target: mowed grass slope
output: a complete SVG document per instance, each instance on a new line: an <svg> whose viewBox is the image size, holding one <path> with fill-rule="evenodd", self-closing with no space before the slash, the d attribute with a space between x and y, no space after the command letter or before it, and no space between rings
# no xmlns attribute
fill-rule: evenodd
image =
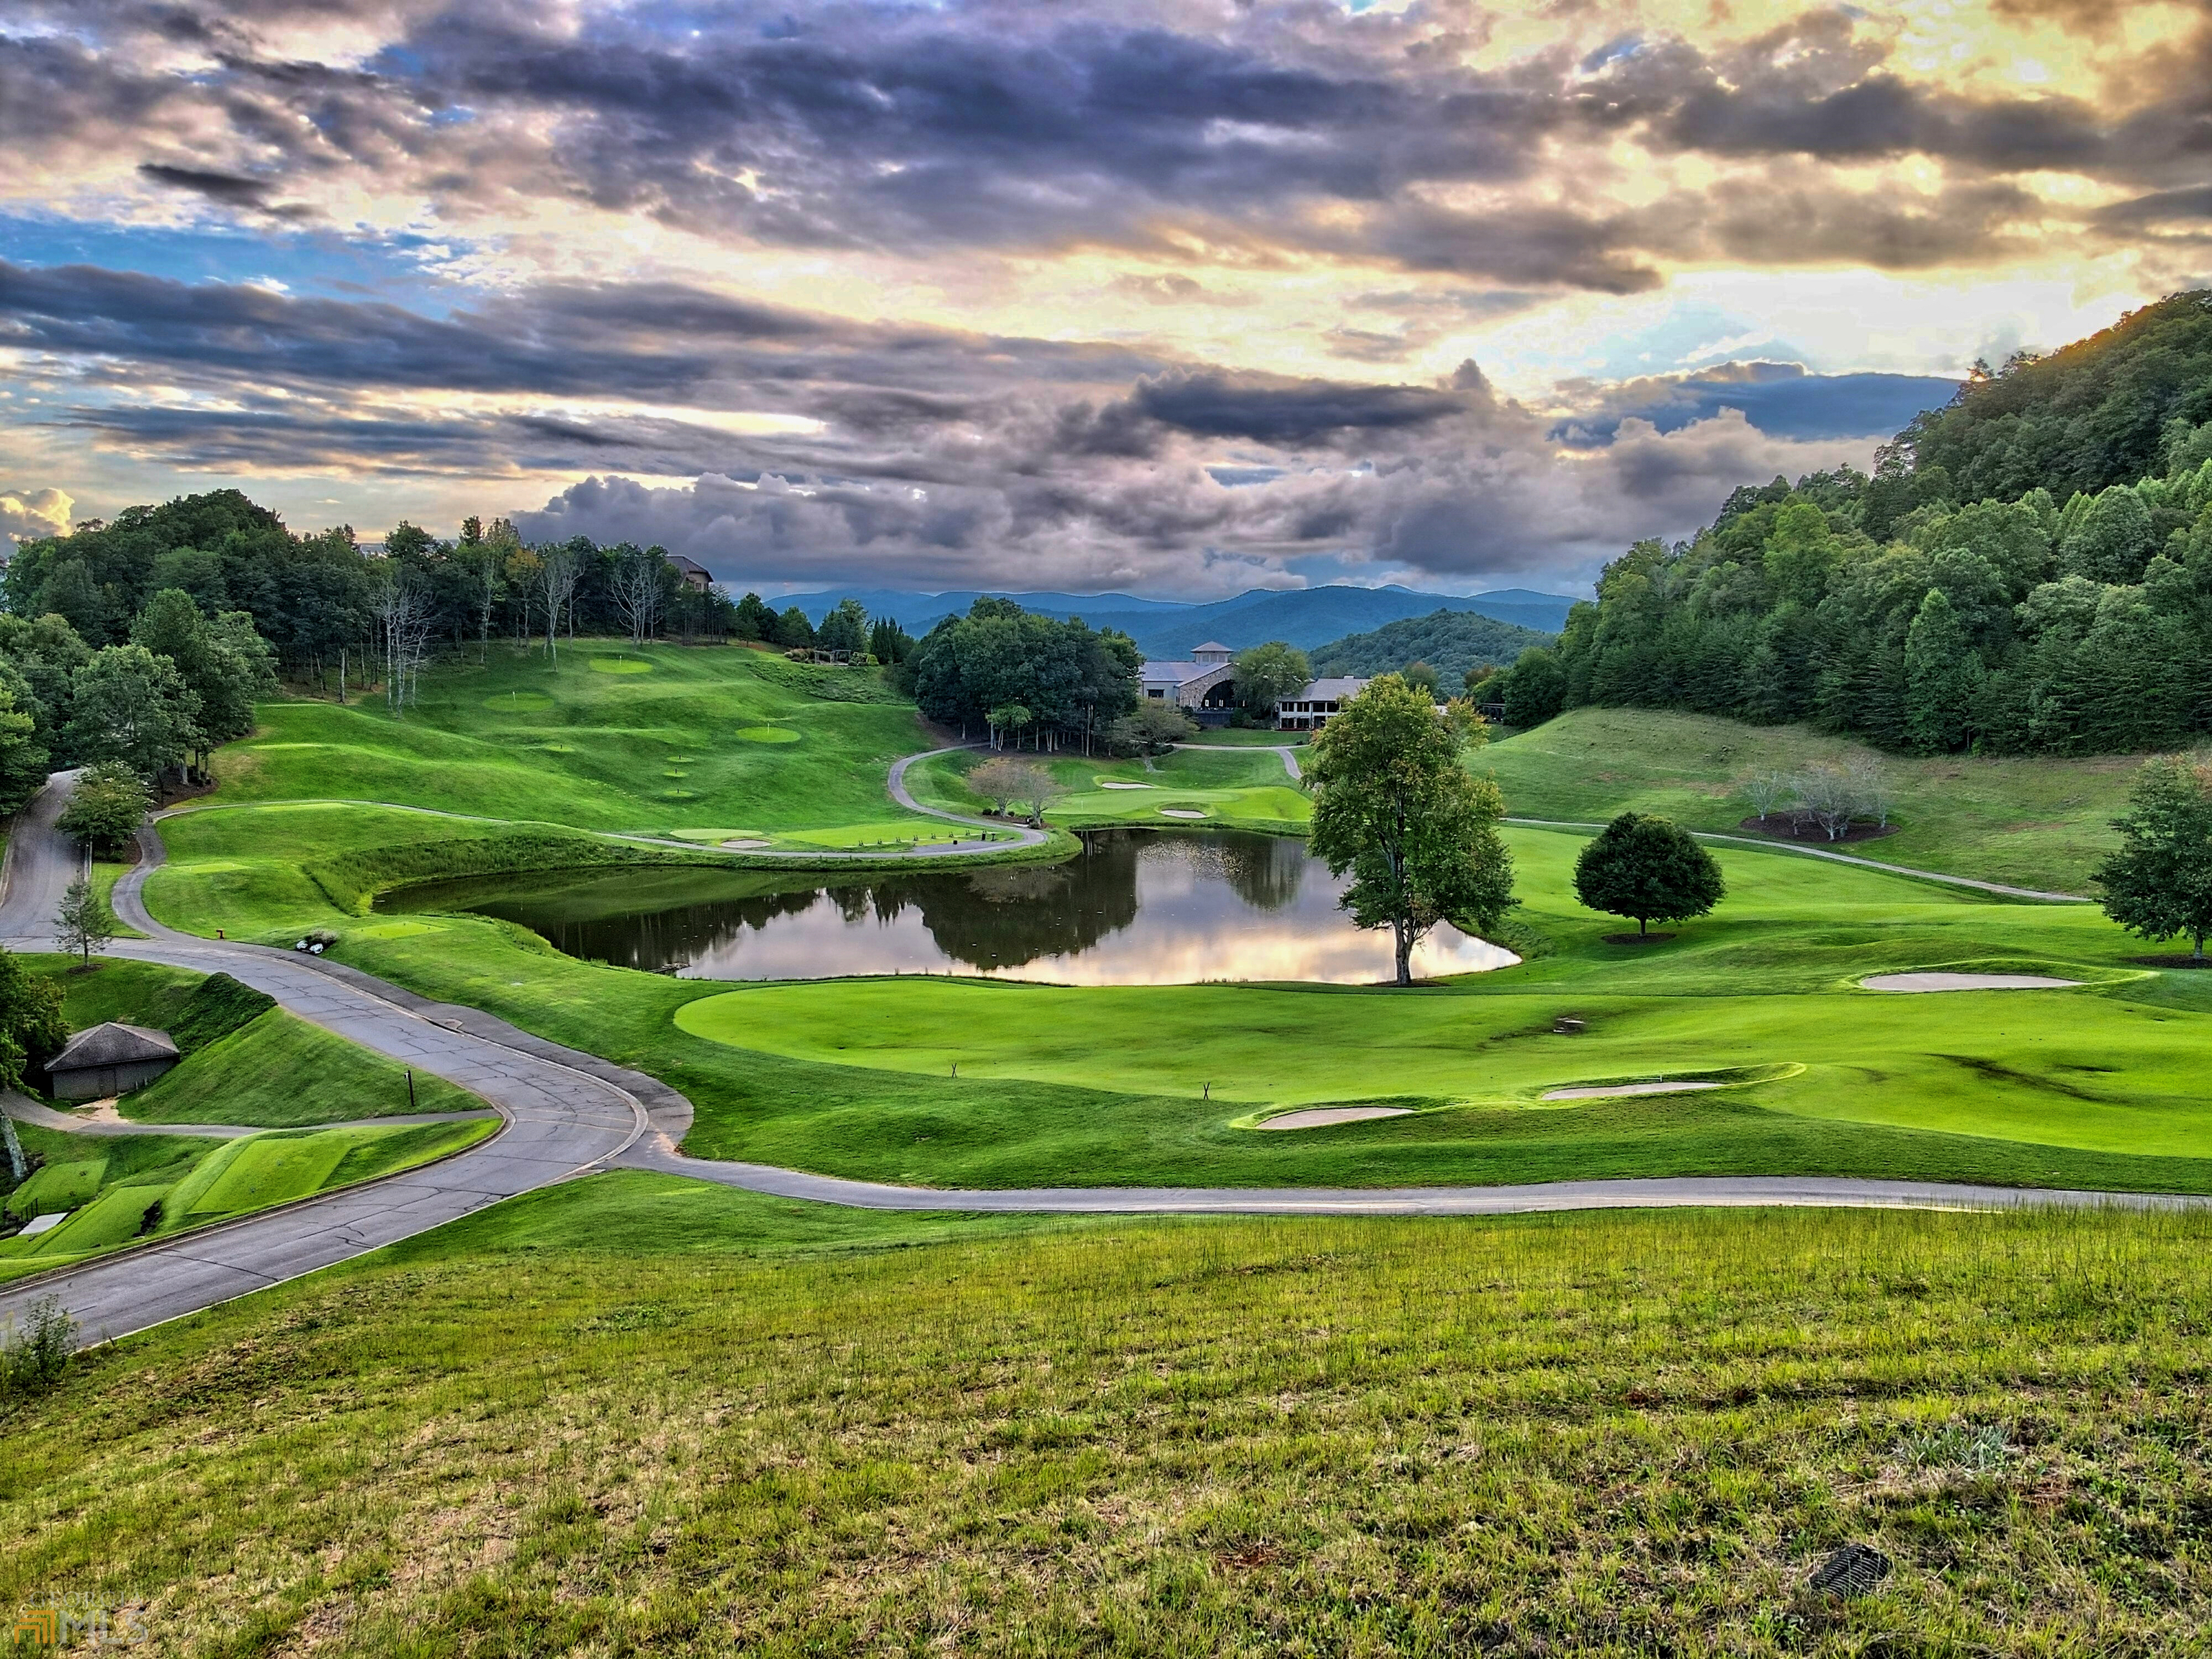
<svg viewBox="0 0 2212 1659"><path fill-rule="evenodd" d="M1554 820L1603 821L1625 810L1664 814L1692 829L1734 833L1750 811L1734 786L1747 772L1859 758L1878 762L1894 789L1894 835L1842 848L1859 856L2010 884L2087 895L2092 868L2118 842L2108 822L2124 808L2141 757L1897 757L1802 727L1757 727L1717 718L1656 711L1583 708L1490 744L1476 762L1495 772L1512 815Z"/></svg>
<svg viewBox="0 0 2212 1659"><path fill-rule="evenodd" d="M913 711L868 671L805 667L771 653L739 648L656 646L637 652L604 641L578 641L550 665L539 650L494 646L488 667L450 662L422 679L420 706L396 717L380 699L347 706L303 701L264 704L254 737L222 750L216 763L222 803L322 799L368 800L594 830L768 832L900 818L883 791L888 764L926 741Z"/></svg>
<svg viewBox="0 0 2212 1659"><path fill-rule="evenodd" d="M176 1032L188 1050L183 1061L155 1082L119 1099L122 1115L142 1121L292 1127L405 1114L489 1109L479 1097L437 1077L416 1073L411 1103L406 1068L278 1008L270 1007L203 1047L192 1047L189 1035ZM31 956L23 959L31 970L54 975L64 989L64 1014L73 1030L114 1019L168 1030L173 1015L190 1007L189 994L207 977L190 970L121 959L100 959L87 966L65 957Z"/></svg>
<svg viewBox="0 0 2212 1659"><path fill-rule="evenodd" d="M822 1218L806 1207L629 1174L532 1195L393 1250L91 1353L53 1395L17 1408L0 1486L0 1595L24 1606L56 1585L133 1610L169 1651L1092 1654L1662 1653L1691 1656L2193 1652L2212 1617L2212 1416L2200 1346L2212 1309L2202 1217L1770 1212L1600 1215L1501 1223L1297 1219L1011 1225L901 1217ZM1875 1594L1846 1602L1808 1592L1811 1571L1846 1540L1869 1541L1896 1564Z"/></svg>
<svg viewBox="0 0 2212 1659"><path fill-rule="evenodd" d="M1107 827L1194 825L1302 833L1311 817L1311 799L1291 781L1279 754L1231 746L1178 750L1152 759L1073 758L1021 753L1011 757L1048 769L1066 793L1046 812L1047 823L1070 830ZM994 757L973 751L935 757L908 769L907 784L916 800L949 811L979 814L990 805L966 782L969 774Z"/></svg>

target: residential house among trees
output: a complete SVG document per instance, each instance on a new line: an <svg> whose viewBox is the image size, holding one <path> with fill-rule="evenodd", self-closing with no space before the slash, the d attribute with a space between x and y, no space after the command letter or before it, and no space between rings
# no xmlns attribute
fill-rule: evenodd
<svg viewBox="0 0 2212 1659"><path fill-rule="evenodd" d="M1338 677L1314 680L1294 697L1282 701L1277 708L1277 729L1285 731L1317 731L1323 728L1330 717L1340 712L1342 703L1359 694L1370 682L1365 678Z"/></svg>

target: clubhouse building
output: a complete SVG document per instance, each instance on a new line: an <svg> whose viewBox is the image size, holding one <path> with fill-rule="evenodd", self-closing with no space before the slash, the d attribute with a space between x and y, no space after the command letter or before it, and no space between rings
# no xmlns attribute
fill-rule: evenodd
<svg viewBox="0 0 2212 1659"><path fill-rule="evenodd" d="M1203 727L1226 726L1236 704L1232 649L1215 641L1195 647L1188 660L1146 660L1139 672L1140 693L1146 699L1177 703ZM1277 729L1286 731L1320 730L1346 700L1356 695L1368 683L1366 679L1344 677L1316 680L1277 706Z"/></svg>

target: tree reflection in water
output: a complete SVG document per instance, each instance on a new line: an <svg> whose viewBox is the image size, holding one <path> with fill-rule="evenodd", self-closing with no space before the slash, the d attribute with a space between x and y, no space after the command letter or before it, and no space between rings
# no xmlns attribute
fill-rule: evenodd
<svg viewBox="0 0 2212 1659"><path fill-rule="evenodd" d="M979 972L1089 984L1181 983L1206 979L1320 979L1356 983L1382 977L1389 967L1387 941L1354 931L1334 903L1340 885L1297 839L1237 833L1109 830L1084 835L1082 854L1060 864L899 872L825 885L774 873L688 870L562 874L425 885L392 896L392 909L482 912L528 927L567 954L627 967L714 979L783 979L906 972ZM1463 972L1514 961L1510 953L1441 928L1427 973Z"/></svg>

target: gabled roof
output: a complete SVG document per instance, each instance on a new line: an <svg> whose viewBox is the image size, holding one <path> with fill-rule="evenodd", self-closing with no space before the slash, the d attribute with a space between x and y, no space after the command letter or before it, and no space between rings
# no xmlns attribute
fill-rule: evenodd
<svg viewBox="0 0 2212 1659"><path fill-rule="evenodd" d="M1337 677L1314 680L1288 701L1344 701L1358 694L1368 684L1367 679L1350 677Z"/></svg>
<svg viewBox="0 0 2212 1659"><path fill-rule="evenodd" d="M669 563L680 572L688 573L695 572L711 577L712 573L703 565L686 556L677 554L665 555Z"/></svg>
<svg viewBox="0 0 2212 1659"><path fill-rule="evenodd" d="M1180 685L1228 671L1230 664L1169 660L1149 660L1142 664L1139 674L1140 682L1147 684L1168 683Z"/></svg>
<svg viewBox="0 0 2212 1659"><path fill-rule="evenodd" d="M98 1025L75 1035L47 1066L49 1073L102 1067L179 1058L178 1047L167 1033L116 1021Z"/></svg>

